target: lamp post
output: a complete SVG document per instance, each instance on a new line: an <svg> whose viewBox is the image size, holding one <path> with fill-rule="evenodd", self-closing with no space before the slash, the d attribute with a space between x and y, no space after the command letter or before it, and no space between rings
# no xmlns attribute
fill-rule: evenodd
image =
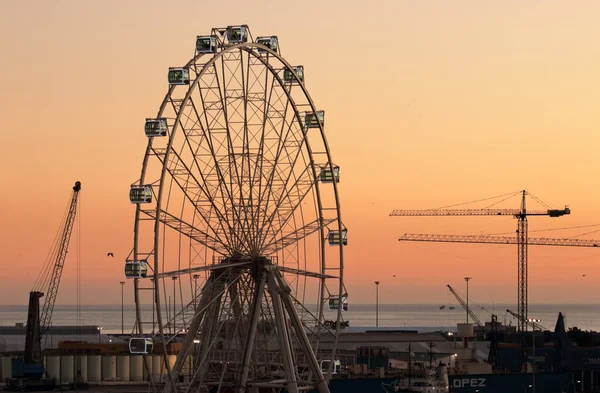
<svg viewBox="0 0 600 393"><path fill-rule="evenodd" d="M124 286L125 282L123 281L120 282L120 283L122 291L121 302L122 329L122 336L124 333Z"/></svg>
<svg viewBox="0 0 600 393"><path fill-rule="evenodd" d="M173 331L176 335L177 332L176 323L175 313L176 315L176 285L175 283L178 277L177 276L173 276L172 278L173 282L173 308L172 313L173 327Z"/></svg>
<svg viewBox="0 0 600 393"><path fill-rule="evenodd" d="M104 327L99 326L97 327L98 333L98 343L101 343L101 332L103 328Z"/></svg>
<svg viewBox="0 0 600 393"><path fill-rule="evenodd" d="M379 281L375 281L376 289L376 327L378 327L378 302L379 294L378 296L379 291L378 290L380 282Z"/></svg>
<svg viewBox="0 0 600 393"><path fill-rule="evenodd" d="M197 302L197 283L199 276L198 274L194 274L193 276L194 282L194 308L196 308Z"/></svg>
<svg viewBox="0 0 600 393"><path fill-rule="evenodd" d="M155 280L151 278L150 280L152 283L152 294L153 298L152 307L152 334L154 334L155 328L155 306L156 302L155 295L156 294L155 287Z"/></svg>
<svg viewBox="0 0 600 393"><path fill-rule="evenodd" d="M536 388L535 381L536 362L535 345L535 323L538 323L542 321L540 319L532 318L528 318L527 321L532 324L533 349L532 364L532 392L535 393Z"/></svg>
<svg viewBox="0 0 600 393"><path fill-rule="evenodd" d="M469 281L470 281L472 277L464 277L464 279L466 282L466 306L467 304L466 311L466 322L468 325L469 321Z"/></svg>

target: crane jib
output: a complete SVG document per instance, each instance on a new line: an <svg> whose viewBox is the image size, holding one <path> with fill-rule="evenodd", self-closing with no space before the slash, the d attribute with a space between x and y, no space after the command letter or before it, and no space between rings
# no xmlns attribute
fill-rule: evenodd
<svg viewBox="0 0 600 393"><path fill-rule="evenodd" d="M60 240L58 251L52 274L48 283L44 304L40 319L40 331L42 335L50 326L53 310L57 295L63 269L75 220L76 215L78 196L81 188L81 184L78 180L74 186L68 213Z"/></svg>

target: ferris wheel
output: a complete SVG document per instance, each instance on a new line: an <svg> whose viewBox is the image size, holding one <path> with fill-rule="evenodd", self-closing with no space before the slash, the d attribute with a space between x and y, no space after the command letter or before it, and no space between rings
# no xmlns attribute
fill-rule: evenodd
<svg viewBox="0 0 600 393"><path fill-rule="evenodd" d="M140 179L130 186L130 201L136 205L133 250L125 264L125 276L135 280L136 324L130 343L130 352L161 360L144 362L153 390L206 392L297 391L315 388L321 393L328 392L327 382L337 371L337 343L348 298L343 281L343 250L347 242L347 231L342 222L338 190L341 170L333 163L324 132L324 112L317 110L306 89L304 66L291 66L281 55L277 36L253 38L248 27L244 25L212 29L210 35L197 37L194 57L183 66L169 68L167 76L169 88L156 116L146 119L144 128L148 143L143 160ZM146 306L152 304L151 314Z"/></svg>

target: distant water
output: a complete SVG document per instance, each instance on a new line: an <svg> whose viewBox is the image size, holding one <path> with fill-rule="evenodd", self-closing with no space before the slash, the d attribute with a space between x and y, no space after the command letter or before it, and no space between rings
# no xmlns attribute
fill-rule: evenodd
<svg viewBox="0 0 600 393"><path fill-rule="evenodd" d="M456 323L465 322L466 314L460 306L456 305L454 310L440 310L438 305L425 304L421 305L386 305L379 305L379 327L411 327L454 328ZM541 324L550 329L554 329L558 313L563 312L566 316L567 327L577 326L579 329L600 331L600 305L568 304L570 305L529 305L529 316L541 319ZM89 305L82 306L80 315L82 324L89 325L102 326L102 333L121 333L121 305ZM350 326L363 327L374 327L376 318L375 305L350 305L349 311L343 312L344 319L350 322ZM18 322L26 323L27 314L27 306L21 305L0 305L0 326L13 326ZM53 325L76 325L76 307L71 305L56 305L53 316ZM504 311L508 308L516 312L516 304L497 305L481 305L486 309L496 313L500 322L516 325L516 320ZM125 305L124 314L124 330L126 334L132 332L135 319L135 308L131 305ZM482 322L491 320L490 314L477 307L474 311ZM145 306L143 316L146 321L152 321L152 310L151 306ZM335 316L333 312L326 312L326 319L331 319Z"/></svg>

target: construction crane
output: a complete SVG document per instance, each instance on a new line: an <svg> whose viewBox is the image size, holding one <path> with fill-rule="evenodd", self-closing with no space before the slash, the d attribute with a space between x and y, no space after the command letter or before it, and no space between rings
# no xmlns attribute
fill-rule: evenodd
<svg viewBox="0 0 600 393"><path fill-rule="evenodd" d="M48 330L50 326L54 307L74 225L77 209L78 196L82 185L78 180L72 188L72 193L64 222L60 227L53 245L44 265L34 285L34 289L30 292L26 331L26 338L23 364L13 370L13 376L11 385L17 384L20 388L25 384L24 380L36 380L31 384L38 386L42 376L45 370L42 361L41 341L42 337ZM40 314L40 299L46 294L43 307Z"/></svg>
<svg viewBox="0 0 600 393"><path fill-rule="evenodd" d="M490 347L489 345L490 350L488 356L488 362L493 365L493 368L497 366L499 358L498 339L498 324L497 315L491 312L482 306L475 304L480 308L485 311L491 314L491 334L489 335ZM446 285L450 291L465 310L471 317L478 327L484 327L484 325L467 304L462 298L459 293L454 290L450 285Z"/></svg>
<svg viewBox="0 0 600 393"><path fill-rule="evenodd" d="M533 322L528 319L526 322L527 322L528 326L535 330L544 331L548 330L547 328L540 324L536 322ZM516 313L514 312L509 309L507 309L506 312L508 313L518 320L521 317Z"/></svg>
<svg viewBox="0 0 600 393"><path fill-rule="evenodd" d="M474 236L430 235L417 235L405 234L400 240L476 243L511 244L517 244L518 248L518 311L519 317L517 327L517 331L520 337L527 330L528 306L528 245L533 244L532 240L543 243L544 239L528 239L528 216L537 216L559 217L570 214L570 208L558 209L534 210L528 211L526 207L526 196L530 195L539 202L543 204L540 200L534 197L524 189L518 193L506 194L498 197L510 197L521 193L521 204L520 209L494 209L490 208L478 209L449 209L445 208L421 210L394 210L389 216L512 216L518 220L517 233L515 238L504 237ZM521 356L526 359L526 347L525 340L521 340ZM542 244L545 245L568 245L570 239L563 239L564 244ZM552 243L559 243L554 239L547 239Z"/></svg>
<svg viewBox="0 0 600 393"><path fill-rule="evenodd" d="M459 303L475 323L477 326L482 327L483 325L482 323L472 310L457 292L449 285L446 286L449 290L454 296Z"/></svg>

